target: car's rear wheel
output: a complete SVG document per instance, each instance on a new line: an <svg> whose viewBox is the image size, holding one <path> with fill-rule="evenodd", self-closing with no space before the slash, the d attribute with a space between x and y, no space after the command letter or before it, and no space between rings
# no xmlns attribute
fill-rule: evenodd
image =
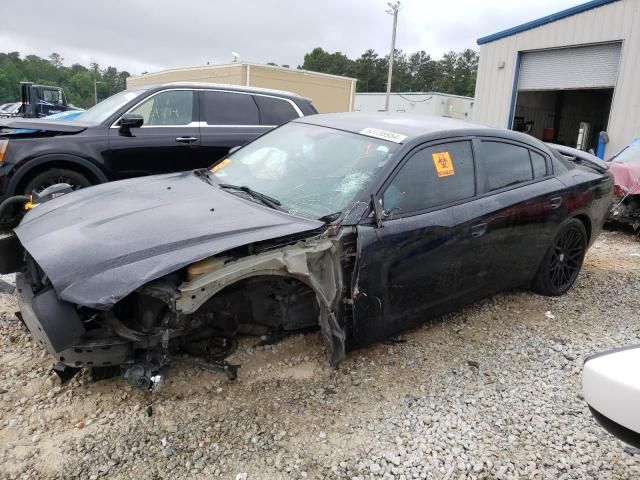
<svg viewBox="0 0 640 480"><path fill-rule="evenodd" d="M579 219L571 219L559 230L554 239L540 266L531 286L532 290L540 294L548 296L559 296L565 294L573 285L581 269L587 246L587 233L584 225Z"/></svg>
<svg viewBox="0 0 640 480"><path fill-rule="evenodd" d="M91 182L83 175L73 170L53 168L54 169L47 170L33 177L27 184L24 190L24 194L38 193L53 185L61 183L67 183L75 190L87 187L91 185Z"/></svg>

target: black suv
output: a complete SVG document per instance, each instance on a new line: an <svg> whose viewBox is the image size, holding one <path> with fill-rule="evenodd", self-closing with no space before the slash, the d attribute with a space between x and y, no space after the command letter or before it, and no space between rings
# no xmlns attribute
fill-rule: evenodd
<svg viewBox="0 0 640 480"><path fill-rule="evenodd" d="M158 86L134 88L114 95L81 114L73 121L0 119L0 200L10 196L38 192L55 183L67 183L76 188L131 177L195 169L209 166L228 153L231 148L242 145L272 128L295 118L317 113L310 100L289 92L225 85L188 83L174 83Z"/></svg>

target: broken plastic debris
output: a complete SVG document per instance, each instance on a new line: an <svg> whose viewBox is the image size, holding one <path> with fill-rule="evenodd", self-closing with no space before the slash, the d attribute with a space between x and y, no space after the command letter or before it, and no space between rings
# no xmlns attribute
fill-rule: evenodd
<svg viewBox="0 0 640 480"><path fill-rule="evenodd" d="M545 317L551 319L555 319L555 315L552 314L551 311L546 311L545 313Z"/></svg>
<svg viewBox="0 0 640 480"><path fill-rule="evenodd" d="M161 438L160 440L162 447L165 447L167 445L167 441L166 437Z"/></svg>
<svg viewBox="0 0 640 480"><path fill-rule="evenodd" d="M75 428L80 429L81 429L85 427L85 422L81 421L80 421L75 424Z"/></svg>
<svg viewBox="0 0 640 480"><path fill-rule="evenodd" d="M480 366L478 362L473 360L467 360L467 364L470 368L471 367L478 369L480 368Z"/></svg>
<svg viewBox="0 0 640 480"><path fill-rule="evenodd" d="M235 478L235 480L247 480L247 473L238 473Z"/></svg>

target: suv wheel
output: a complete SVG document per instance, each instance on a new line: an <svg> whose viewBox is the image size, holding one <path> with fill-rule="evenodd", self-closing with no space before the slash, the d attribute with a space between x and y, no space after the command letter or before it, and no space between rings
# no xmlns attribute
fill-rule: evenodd
<svg viewBox="0 0 640 480"><path fill-rule="evenodd" d="M71 170L54 168L43 172L37 175L29 181L24 191L27 195L33 192L40 192L53 185L61 183L67 183L75 190L86 187L91 186L91 182L83 175L75 171Z"/></svg>

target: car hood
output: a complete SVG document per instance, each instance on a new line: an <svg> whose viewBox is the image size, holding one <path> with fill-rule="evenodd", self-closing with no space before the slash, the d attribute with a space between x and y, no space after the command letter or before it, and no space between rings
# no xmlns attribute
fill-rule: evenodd
<svg viewBox="0 0 640 480"><path fill-rule="evenodd" d="M27 214L15 231L21 243L48 277L62 300L98 309L106 309L142 285L194 262L230 249L252 243L321 229L325 224L268 208L237 196L205 181L195 172L146 177L104 184L71 193L40 205Z"/></svg>
<svg viewBox="0 0 640 480"><path fill-rule="evenodd" d="M22 119L8 118L6 119L0 119L0 128L5 128L21 130L30 130L54 132L68 134L75 134L83 131L94 124L85 122L65 120L43 119Z"/></svg>
<svg viewBox="0 0 640 480"><path fill-rule="evenodd" d="M640 161L636 162L620 162L613 161L609 162L609 170L614 176L614 183L622 188L630 194L640 194Z"/></svg>

